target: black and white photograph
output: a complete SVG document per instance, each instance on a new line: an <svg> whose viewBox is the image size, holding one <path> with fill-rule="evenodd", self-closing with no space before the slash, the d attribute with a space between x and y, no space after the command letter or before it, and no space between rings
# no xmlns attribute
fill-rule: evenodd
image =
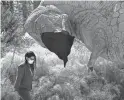
<svg viewBox="0 0 124 100"><path fill-rule="evenodd" d="M1 33L0 35L1 43L0 74L1 78L0 79L0 94L1 100L124 100L124 0L0 0L1 26Z"/></svg>

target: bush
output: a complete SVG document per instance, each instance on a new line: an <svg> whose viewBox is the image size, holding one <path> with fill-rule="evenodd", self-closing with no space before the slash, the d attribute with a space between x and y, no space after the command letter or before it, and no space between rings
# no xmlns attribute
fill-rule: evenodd
<svg viewBox="0 0 124 100"><path fill-rule="evenodd" d="M1 83L1 100L18 100L19 98L18 94L16 94L18 93L14 91L14 88L9 79L5 79L5 81Z"/></svg>
<svg viewBox="0 0 124 100"><path fill-rule="evenodd" d="M92 91L90 95L88 96L88 100L113 100L113 95L112 95L106 91L102 91L96 90L98 91Z"/></svg>
<svg viewBox="0 0 124 100"><path fill-rule="evenodd" d="M1 66L2 64L1 73L1 77L2 79L7 78L9 78L12 84L15 82L17 72L17 68L24 59L23 57L16 54L14 55L14 59L13 57L13 53L9 53L5 56L6 57L2 59L2 63Z"/></svg>
<svg viewBox="0 0 124 100"><path fill-rule="evenodd" d="M38 59L39 61L38 60L37 65L35 75L36 79L38 79L43 76L47 76L45 75L49 74L49 68L47 64L44 59L40 58L42 59Z"/></svg>

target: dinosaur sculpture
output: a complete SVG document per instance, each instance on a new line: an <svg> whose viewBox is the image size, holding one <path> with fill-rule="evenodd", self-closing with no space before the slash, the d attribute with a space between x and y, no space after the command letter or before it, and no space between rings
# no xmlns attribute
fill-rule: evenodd
<svg viewBox="0 0 124 100"><path fill-rule="evenodd" d="M82 41L91 52L92 52L88 63L88 67L92 70L94 64L97 58L100 56L106 59L114 62L118 65L121 65L122 68L124 68L124 2L122 1L44 1L40 3L40 4L30 15L27 20L25 24L25 31L27 32L35 39L40 43L42 47L46 47L45 46L40 37L40 35L44 32L49 32L54 31L54 27L61 27L61 17L59 17L63 14L67 14L68 16L66 23L65 22L66 30L71 34L69 35L74 36L78 39Z"/></svg>

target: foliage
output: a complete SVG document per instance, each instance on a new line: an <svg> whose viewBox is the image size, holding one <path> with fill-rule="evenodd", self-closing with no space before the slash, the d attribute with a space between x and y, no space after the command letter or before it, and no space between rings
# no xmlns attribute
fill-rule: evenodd
<svg viewBox="0 0 124 100"><path fill-rule="evenodd" d="M21 9L24 8L24 2L18 1L2 1L1 4L1 36L0 34L1 40L1 49L2 53L1 56L3 57L5 56L7 52L11 51L12 49L16 47L17 50L20 51L21 51L23 47L24 48L31 46L34 42L35 41L29 38L24 39L23 37L25 33L24 34L23 26L24 22L23 19L25 15L24 14L25 11L30 12L31 12L32 9L31 4L29 7L29 3L32 4L29 2L27 2L27 5L30 9ZM27 14L29 13L25 13Z"/></svg>
<svg viewBox="0 0 124 100"><path fill-rule="evenodd" d="M88 75L87 70L87 68L84 62L80 60L82 55L78 55L83 51L88 54L84 56L87 56L82 59L86 61L88 58L90 53L84 49L78 49L74 46L76 45L80 45L79 43L75 42L70 55L68 56L70 60L65 68L64 69L62 64L64 64L58 59L59 58L49 51L45 49L38 47L40 45L34 45L29 49L26 50L33 50L35 53L37 57L37 66L35 76L35 78L33 82L33 89L31 93L34 100L62 100L60 99L67 100L123 100L123 96L124 86L123 81L124 83L124 73L111 63L104 60L100 58L99 60L103 63L96 63L95 68L96 72L100 76L98 77L92 75ZM14 92L14 89L10 79L9 80L8 75L13 75L13 73L16 73L16 69L18 65L24 61L24 53L22 54L18 53L15 54L13 62L10 69L11 58L12 60L13 53L8 53L2 60L2 98L9 97L9 96L15 98L12 100L19 100L17 99L18 97L17 92ZM73 57L69 57L75 55L74 59ZM75 62L75 57L77 57L76 61ZM48 56L52 58L48 59ZM34 49L32 48L37 48L38 49ZM6 99L9 100L11 99Z"/></svg>

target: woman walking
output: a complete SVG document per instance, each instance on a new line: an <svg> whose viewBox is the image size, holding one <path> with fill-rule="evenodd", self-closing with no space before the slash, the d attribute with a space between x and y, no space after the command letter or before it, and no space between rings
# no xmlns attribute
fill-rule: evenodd
<svg viewBox="0 0 124 100"><path fill-rule="evenodd" d="M36 57L34 53L35 52L29 51L31 52L27 52L25 55L25 62L18 67L18 73L14 87L16 91L17 91L20 96L22 100L31 100L30 92L32 88L32 82L33 78L34 70L36 63Z"/></svg>

